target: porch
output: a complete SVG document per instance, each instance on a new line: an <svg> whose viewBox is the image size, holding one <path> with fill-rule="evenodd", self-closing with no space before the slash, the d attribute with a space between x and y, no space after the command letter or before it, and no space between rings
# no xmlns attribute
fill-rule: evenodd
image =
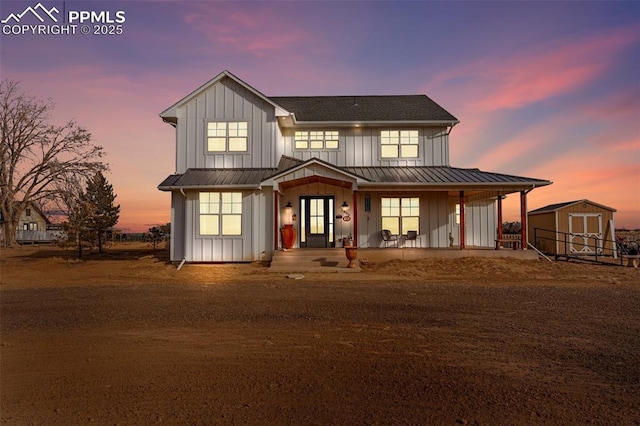
<svg viewBox="0 0 640 426"><path fill-rule="evenodd" d="M459 247L441 248L417 248L402 247L398 248L358 248L358 261L364 260L368 262L379 263L397 259L404 260L415 260L431 258L442 259L454 259L468 257L493 258L513 258L521 260L538 260L538 254L533 250L525 250L497 249L482 247L470 247L463 249ZM284 251L274 251L269 272L283 273L302 272L324 272L328 273L337 272L359 272L361 268L346 268L347 262L344 248L327 248L325 249L292 249Z"/></svg>

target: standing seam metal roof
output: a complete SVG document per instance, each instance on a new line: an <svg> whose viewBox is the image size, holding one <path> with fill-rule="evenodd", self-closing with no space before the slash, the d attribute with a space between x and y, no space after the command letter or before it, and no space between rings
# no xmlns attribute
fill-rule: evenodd
<svg viewBox="0 0 640 426"><path fill-rule="evenodd" d="M446 184L475 185L500 184L517 184L543 186L550 184L550 181L526 177L479 171L479 169L465 169L441 166L437 167L425 166L421 167L335 167L371 183L390 184L431 184L435 185ZM183 174L169 176L159 185L160 189L168 190L181 187L244 186L252 186L259 187L261 183L278 173L301 164L295 161L281 161L281 166L291 166L283 168L237 169L189 169Z"/></svg>

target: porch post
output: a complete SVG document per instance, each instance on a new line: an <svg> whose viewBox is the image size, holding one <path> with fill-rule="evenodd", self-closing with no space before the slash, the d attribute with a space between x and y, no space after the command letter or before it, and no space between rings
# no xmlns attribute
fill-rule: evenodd
<svg viewBox="0 0 640 426"><path fill-rule="evenodd" d="M278 251L278 242L279 216L279 205L278 200L279 202L278 190L274 190L274 245L274 250Z"/></svg>
<svg viewBox="0 0 640 426"><path fill-rule="evenodd" d="M464 195L464 191L461 190L459 193L460 215L460 222L459 241L460 241L459 245L461 250L465 249L465 216Z"/></svg>
<svg viewBox="0 0 640 426"><path fill-rule="evenodd" d="M503 196L499 194L498 193L497 204L497 210L498 208L497 217L498 226L497 229L497 239L501 241L503 234L502 229L503 217L502 204ZM500 243L497 243L497 247L499 247Z"/></svg>
<svg viewBox="0 0 640 426"><path fill-rule="evenodd" d="M521 223L521 250L525 250L527 246L527 191L521 191L520 194Z"/></svg>
<svg viewBox="0 0 640 426"><path fill-rule="evenodd" d="M358 231L358 217L357 190L354 190L353 193L353 245L357 247Z"/></svg>

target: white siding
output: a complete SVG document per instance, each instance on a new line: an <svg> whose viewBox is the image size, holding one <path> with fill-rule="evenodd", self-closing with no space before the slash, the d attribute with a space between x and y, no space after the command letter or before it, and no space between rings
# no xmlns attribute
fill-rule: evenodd
<svg viewBox="0 0 640 426"><path fill-rule="evenodd" d="M180 192L174 191L171 194L171 224L170 247L170 259L175 262L180 261L185 257L185 241L191 240L191 235L187 239L185 232L185 211L186 201L184 196Z"/></svg>
<svg viewBox="0 0 640 426"><path fill-rule="evenodd" d="M447 192L411 193L412 192L403 193L371 192L359 191L358 220L358 245L365 248L369 247L374 248L383 245L380 232L382 228L381 217L381 198L388 197L420 197L420 226L417 246L424 248L443 248L449 246L448 231L449 208ZM365 199L368 193L371 198L371 212L365 212Z"/></svg>
<svg viewBox="0 0 640 426"><path fill-rule="evenodd" d="M314 150L308 149L298 150L294 148L294 129L286 129L282 130L283 154L303 160L307 160L314 157L338 166L426 166L449 166L448 143L448 136L444 127L425 127L419 128L419 157L415 159L381 159L380 154L380 131L390 127L342 128L332 128L328 126L317 130L339 130L339 149ZM415 127L407 127L407 129L415 129Z"/></svg>
<svg viewBox="0 0 640 426"><path fill-rule="evenodd" d="M176 131L176 173L182 173L189 168L249 168L276 167L278 158L274 155L277 129L274 107L231 79L226 78L220 81L178 109L178 123ZM248 150L244 153L209 153L206 149L206 126L209 121L245 121L249 123L248 134Z"/></svg>
<svg viewBox="0 0 640 426"><path fill-rule="evenodd" d="M243 191L242 222L242 236L201 236L198 232L199 215L198 206L199 193L195 191L188 191L187 196L184 221L185 227L184 231L187 238L184 257L190 262L241 262L246 261L269 260L272 254L269 248L273 241L273 233L268 224L273 224L272 203L268 191ZM176 245L178 240L176 234ZM172 260L176 260L172 255Z"/></svg>

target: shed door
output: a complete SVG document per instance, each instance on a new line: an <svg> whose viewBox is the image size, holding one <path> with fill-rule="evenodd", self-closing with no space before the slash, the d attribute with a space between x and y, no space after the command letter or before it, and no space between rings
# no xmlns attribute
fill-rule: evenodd
<svg viewBox="0 0 640 426"><path fill-rule="evenodd" d="M570 252L576 254L598 254L602 253L603 244L602 237L602 215L595 213L587 213L583 214L577 213L569 214L569 232Z"/></svg>

